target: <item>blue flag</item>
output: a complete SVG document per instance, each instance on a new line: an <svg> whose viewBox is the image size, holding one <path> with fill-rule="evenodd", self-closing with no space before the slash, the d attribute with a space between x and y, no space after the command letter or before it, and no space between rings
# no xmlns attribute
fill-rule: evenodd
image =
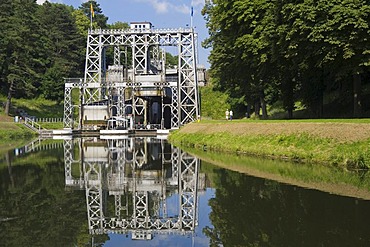
<svg viewBox="0 0 370 247"><path fill-rule="evenodd" d="M193 9L193 5L191 8L191 15L193 18L193 11L194 13Z"/></svg>

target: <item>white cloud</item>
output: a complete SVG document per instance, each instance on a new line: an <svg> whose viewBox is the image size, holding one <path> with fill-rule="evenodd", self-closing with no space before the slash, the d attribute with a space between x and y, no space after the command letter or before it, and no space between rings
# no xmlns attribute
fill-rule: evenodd
<svg viewBox="0 0 370 247"><path fill-rule="evenodd" d="M184 4L182 5L172 5L172 8L176 11L180 13L186 14L190 14L190 7Z"/></svg>
<svg viewBox="0 0 370 247"><path fill-rule="evenodd" d="M169 9L169 4L167 2L163 1L159 1L155 0L156 1L152 1L151 3L155 9L157 13L167 13Z"/></svg>
<svg viewBox="0 0 370 247"><path fill-rule="evenodd" d="M173 11L179 13L186 14L190 14L190 10L192 5L196 10L196 7L202 7L204 4L204 0L200 0L184 1L187 2L175 0L177 1L165 0L136 0L134 1L147 3L149 4L155 9L156 13L161 14L171 12Z"/></svg>
<svg viewBox="0 0 370 247"><path fill-rule="evenodd" d="M205 0L192 0L192 5L195 6L201 6L201 7L205 4Z"/></svg>
<svg viewBox="0 0 370 247"><path fill-rule="evenodd" d="M63 3L63 0L48 0L48 2L55 3ZM37 0L37 2L36 0L37 4L41 5L47 1L45 0Z"/></svg>

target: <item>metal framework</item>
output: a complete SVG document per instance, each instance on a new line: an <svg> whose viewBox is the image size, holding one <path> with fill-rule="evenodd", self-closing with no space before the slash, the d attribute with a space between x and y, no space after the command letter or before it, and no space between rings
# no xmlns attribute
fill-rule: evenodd
<svg viewBox="0 0 370 247"><path fill-rule="evenodd" d="M95 104L107 98L111 108L115 108L118 117L127 117L127 109L132 109L133 116L142 115L145 103L138 92L147 89L157 89L162 95L162 121L164 112L170 112L171 122L171 130L185 124L196 120L200 114L198 94L196 47L196 34L193 28L161 29L147 28L143 29L111 30L89 30L87 41L85 72L83 81L65 81L64 128L73 128L73 107L71 93L73 88L80 88L80 106L88 104ZM118 79L109 79L106 75L105 52L109 46L114 47L114 65L120 67L122 53L127 60L128 51L131 51L131 74L127 75L127 68L125 74ZM177 77L166 77L165 61L165 54L160 50L161 46L176 46L178 51ZM161 79L155 80L149 78L159 75ZM165 103L163 97L169 98ZM116 95L117 100L113 100ZM161 128L165 128L162 123Z"/></svg>
<svg viewBox="0 0 370 247"><path fill-rule="evenodd" d="M154 233L166 233L189 234L193 232L197 224L198 186L199 174L199 160L195 157L188 154L174 147L163 140L152 138L129 138L120 140L107 140L107 149L89 151L85 144L75 145L80 147L82 156L79 165L82 166L83 175L74 179L71 174L71 164L77 160L72 157L73 151L73 142L65 139L65 155L66 185L71 186L82 185L86 192L86 201L90 234L104 234L112 232L119 233L132 233L132 238L139 239L151 239ZM169 193L178 196L178 212L167 212L167 198ZM114 197L114 204L115 213L107 212L107 195ZM109 151L102 156L103 150ZM83 144L89 141L82 139Z"/></svg>

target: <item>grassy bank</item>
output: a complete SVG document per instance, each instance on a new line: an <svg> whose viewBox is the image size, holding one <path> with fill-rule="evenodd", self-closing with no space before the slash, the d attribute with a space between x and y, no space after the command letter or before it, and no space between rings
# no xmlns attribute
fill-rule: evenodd
<svg viewBox="0 0 370 247"><path fill-rule="evenodd" d="M37 134L31 131L22 125L9 122L0 122L0 154L7 151L8 150L22 145L26 142L37 136Z"/></svg>
<svg viewBox="0 0 370 247"><path fill-rule="evenodd" d="M26 127L19 123L14 123L14 121L12 117L5 116L1 111L0 116L0 152L6 150L16 147L24 143L24 140L28 140L31 139L36 136L36 134L28 129Z"/></svg>
<svg viewBox="0 0 370 247"><path fill-rule="evenodd" d="M189 124L177 131L172 133L169 138L171 142L177 145L191 147L211 151L242 154L288 160L306 163L318 163L350 169L357 168L370 168L370 120L364 119L362 120L318 120L310 121L306 120L300 121L260 121L242 120L229 122L225 121L205 121Z"/></svg>
<svg viewBox="0 0 370 247"><path fill-rule="evenodd" d="M27 114L31 116L35 116L39 118L59 118L63 117L63 103L59 103L54 101L48 100L42 98L32 99L20 99L12 98L12 106L9 113L13 116L17 115L17 110L23 109ZM6 100L5 96L0 95L0 102L5 102Z"/></svg>
<svg viewBox="0 0 370 247"><path fill-rule="evenodd" d="M257 158L240 155L223 154L214 152L205 152L199 149L185 148L185 151L202 159L202 170L206 170L205 172L210 175L214 172L215 166L219 168L223 168L247 174L251 176L258 177L298 186L301 187L314 189L340 195L366 199L370 200L370 183L369 179L370 175L366 170L359 170L355 172L348 172L341 169L336 169L331 167L312 165L297 164L289 162L284 162L276 160L262 160Z"/></svg>

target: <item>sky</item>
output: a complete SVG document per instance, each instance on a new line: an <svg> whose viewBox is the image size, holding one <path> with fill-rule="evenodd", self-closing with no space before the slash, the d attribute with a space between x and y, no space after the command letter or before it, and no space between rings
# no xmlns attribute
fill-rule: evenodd
<svg viewBox="0 0 370 247"><path fill-rule="evenodd" d="M204 0L97 0L104 15L108 17L108 23L113 23L118 21L130 23L131 22L139 22L146 21L151 22L154 28L177 28L189 26L191 25L191 6L193 6L193 25L198 35L198 64L204 65L208 69L210 66L208 61L209 49L205 49L201 46L201 42L208 37L208 33L205 21L201 14L201 10L204 5ZM76 8L87 0L49 0L49 2L61 3L74 6ZM37 0L37 4L42 4L46 0Z"/></svg>

